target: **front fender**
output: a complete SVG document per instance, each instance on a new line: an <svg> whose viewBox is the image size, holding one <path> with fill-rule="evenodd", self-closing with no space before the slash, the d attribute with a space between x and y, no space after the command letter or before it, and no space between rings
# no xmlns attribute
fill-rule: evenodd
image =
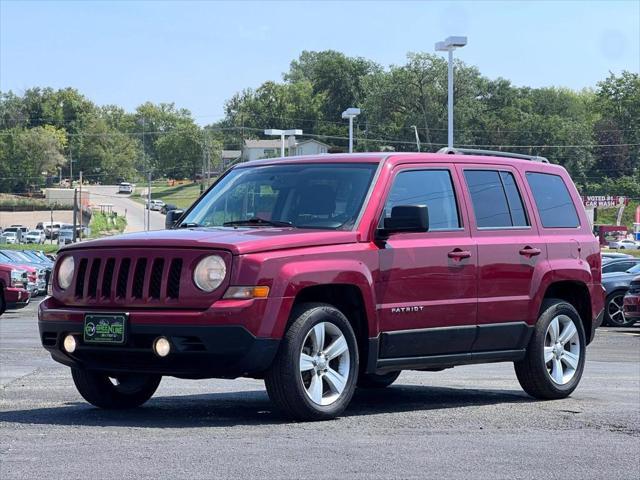
<svg viewBox="0 0 640 480"><path fill-rule="evenodd" d="M326 260L304 260L281 263L272 277L271 289L264 316L259 326L258 337L281 338L284 334L296 296L304 289L313 286L342 284L355 286L360 290L365 307L370 335L377 335L377 324L375 312L375 301L373 290L373 281L371 273L363 263L355 260L342 259L344 260L332 260L329 269Z"/></svg>

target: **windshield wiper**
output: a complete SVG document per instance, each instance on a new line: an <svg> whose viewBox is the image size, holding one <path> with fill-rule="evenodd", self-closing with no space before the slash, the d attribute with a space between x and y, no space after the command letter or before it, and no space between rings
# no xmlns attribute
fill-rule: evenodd
<svg viewBox="0 0 640 480"><path fill-rule="evenodd" d="M199 224L194 222L184 222L179 225L179 228L193 228L200 227L203 226Z"/></svg>
<svg viewBox="0 0 640 480"><path fill-rule="evenodd" d="M263 219L259 217L253 217L253 218L241 220L225 222L224 221L223 226L230 226L253 225L259 226L262 225L266 226L285 227L293 227L293 224L291 222L283 221L276 221Z"/></svg>

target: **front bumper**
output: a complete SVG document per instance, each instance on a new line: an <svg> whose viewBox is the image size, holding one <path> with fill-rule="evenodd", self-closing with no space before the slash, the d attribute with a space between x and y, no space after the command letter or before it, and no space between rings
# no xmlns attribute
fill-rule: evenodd
<svg viewBox="0 0 640 480"><path fill-rule="evenodd" d="M4 293L7 306L7 309L19 309L24 307L28 305L30 300L30 294L27 290L20 288L16 288L10 287L5 289Z"/></svg>
<svg viewBox="0 0 640 480"><path fill-rule="evenodd" d="M55 360L70 367L110 372L149 373L186 378L234 378L242 376L259 377L270 367L279 346L279 340L258 336L252 332L251 325L264 318L264 304L242 301L231 302L238 308L212 308L204 310L168 310L134 309L129 311L125 345L106 345L84 344L82 332L85 313L96 313L97 309L73 308L64 307L50 296L39 304L39 327L41 342ZM161 336L167 337L171 344L171 353L162 359L154 353L152 347L154 340ZM77 344L76 350L70 354L63 349L64 336L74 334Z"/></svg>
<svg viewBox="0 0 640 480"><path fill-rule="evenodd" d="M242 376L260 376L271 364L279 346L279 340L256 338L241 326L149 325L129 325L126 344L117 346L88 344L82 342L82 324L63 322L39 321L39 327L42 344L50 353L53 359L70 367L108 372L146 373L173 376L183 378L234 378ZM160 336L168 338L171 344L171 351L167 357L160 358L152 350L153 341ZM74 335L78 344L74 353L67 353L62 347L64 337L69 334Z"/></svg>

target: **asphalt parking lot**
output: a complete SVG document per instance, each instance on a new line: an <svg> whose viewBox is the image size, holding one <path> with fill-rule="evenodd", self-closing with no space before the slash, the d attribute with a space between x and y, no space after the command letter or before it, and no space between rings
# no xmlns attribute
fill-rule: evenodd
<svg viewBox="0 0 640 480"><path fill-rule="evenodd" d="M358 391L346 415L338 420L319 423L291 423L274 411L261 381L246 379L194 381L165 378L154 398L139 410L112 412L98 410L85 403L74 388L68 369L54 362L39 344L36 320L36 301L25 309L0 316L0 479L20 478L296 478L319 479L350 478L603 478L628 479L640 476L640 328L601 329L588 351L588 361L581 385L570 399L544 402L535 401L520 390L511 363L461 367L441 372L404 372L393 386L380 392Z"/></svg>

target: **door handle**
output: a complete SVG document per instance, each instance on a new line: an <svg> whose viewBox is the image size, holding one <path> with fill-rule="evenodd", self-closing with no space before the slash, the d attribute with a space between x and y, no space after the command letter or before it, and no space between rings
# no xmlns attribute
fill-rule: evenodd
<svg viewBox="0 0 640 480"><path fill-rule="evenodd" d="M530 258L541 254L541 250L537 248L534 248L527 246L520 250L519 249L519 254L526 257Z"/></svg>
<svg viewBox="0 0 640 480"><path fill-rule="evenodd" d="M454 259L455 260L460 261L463 259L472 257L471 256L471 252L467 251L464 251L460 249L457 248L452 251L448 252L448 258Z"/></svg>

